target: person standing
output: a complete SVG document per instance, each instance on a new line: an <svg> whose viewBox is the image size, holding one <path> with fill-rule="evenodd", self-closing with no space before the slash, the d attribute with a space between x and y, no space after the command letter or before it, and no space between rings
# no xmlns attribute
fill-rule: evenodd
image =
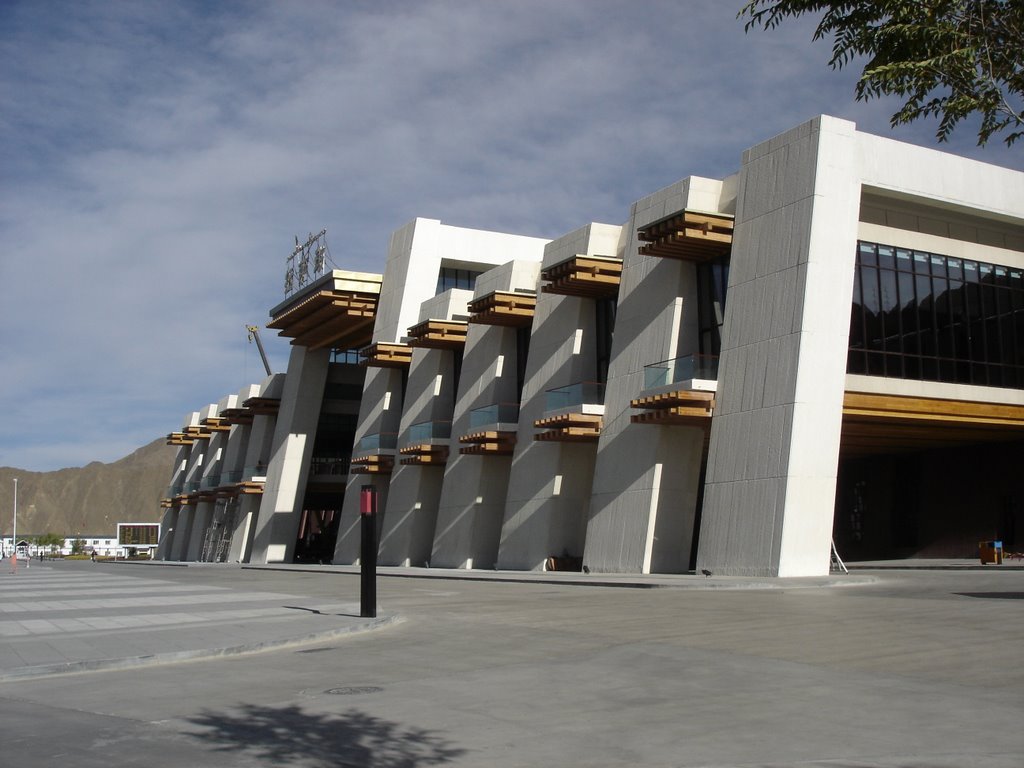
<svg viewBox="0 0 1024 768"><path fill-rule="evenodd" d="M17 574L17 551L16 549L11 552L10 558L10 574Z"/></svg>

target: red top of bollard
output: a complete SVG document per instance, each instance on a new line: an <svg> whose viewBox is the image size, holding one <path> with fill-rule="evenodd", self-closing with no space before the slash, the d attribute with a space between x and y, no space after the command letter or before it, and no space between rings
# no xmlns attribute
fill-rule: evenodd
<svg viewBox="0 0 1024 768"><path fill-rule="evenodd" d="M360 498L360 515L371 515L376 513L377 499L377 491L375 487L371 485L365 485L361 487Z"/></svg>

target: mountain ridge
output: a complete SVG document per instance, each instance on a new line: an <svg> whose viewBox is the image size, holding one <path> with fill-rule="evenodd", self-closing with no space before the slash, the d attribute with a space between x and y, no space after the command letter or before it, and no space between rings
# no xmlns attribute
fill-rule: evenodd
<svg viewBox="0 0 1024 768"><path fill-rule="evenodd" d="M10 467L0 467L0 533L11 535L14 500L14 478L18 479L18 536L54 533L65 536L115 536L117 522L160 522L162 515L160 500L165 494L177 449L161 437L112 463L94 461L82 467L64 468L47 472L36 472Z"/></svg>

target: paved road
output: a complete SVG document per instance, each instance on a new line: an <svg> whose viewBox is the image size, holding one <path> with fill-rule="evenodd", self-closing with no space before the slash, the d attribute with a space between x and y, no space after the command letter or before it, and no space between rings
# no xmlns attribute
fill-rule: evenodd
<svg viewBox="0 0 1024 768"><path fill-rule="evenodd" d="M1020 768L1024 759L1024 572L990 571L863 572L847 586L817 586L808 581L773 589L718 580L714 588L690 577L657 581L660 588L635 589L572 584L381 577L381 615L403 618L382 628L249 654L139 668L0 682L0 749L4 765L147 766L695 766L946 767ZM44 605L69 619L76 608L53 608L72 584L90 590L118 588L90 599L129 599L133 579L159 613L210 614L201 601L175 602L190 594L241 610L260 607L274 615L285 603L323 611L290 610L294 621L349 621L359 577L349 572L261 571L237 568L153 567L54 564L46 578L71 580L52 593L12 600L9 581L0 582L6 622ZM239 626L288 624L277 619L242 620ZM55 643L53 630L37 638Z"/></svg>
<svg viewBox="0 0 1024 768"><path fill-rule="evenodd" d="M361 619L358 595L355 602L281 593L243 584L231 589L200 577L172 580L173 568L49 561L26 568L23 563L15 575L6 570L0 580L0 681L96 669L120 669L253 651L369 629L394 620L394 616L381 616L377 621Z"/></svg>

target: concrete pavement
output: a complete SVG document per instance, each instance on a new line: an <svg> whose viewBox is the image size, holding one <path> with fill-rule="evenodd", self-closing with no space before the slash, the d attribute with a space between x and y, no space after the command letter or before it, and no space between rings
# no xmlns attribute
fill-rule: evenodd
<svg viewBox="0 0 1024 768"><path fill-rule="evenodd" d="M339 601L284 594L275 591L231 589L197 580L183 584L160 577L169 573L165 568L130 568L130 564L46 561L19 567L17 574L3 573L0 579L0 681L104 669L121 669L257 651L287 645L329 639L340 635L381 627L398 620L394 615L380 615L373 619L360 618L360 601Z"/></svg>
<svg viewBox="0 0 1024 768"><path fill-rule="evenodd" d="M203 661L83 674L9 680L0 684L0 747L4 758L20 766L194 766L552 766L800 766L804 768L1017 768L1024 763L1024 572L991 568L986 570L866 572L818 584L805 580L712 587L715 578L679 577L646 589L558 582L579 576L537 574L514 582L392 573L379 579L382 614L404 619L381 630ZM341 605L358 593L358 576L341 570L96 566L111 577L158 580L165 596L237 594L219 606ZM88 578L88 564L69 565L61 574ZM172 604L162 611L206 610Z"/></svg>
<svg viewBox="0 0 1024 768"><path fill-rule="evenodd" d="M400 616L379 612L376 619L361 619L358 592L343 601L257 590L232 589L203 582L196 569L205 570L207 575L235 570L358 575L359 567L300 565L243 566L149 562L114 562L44 561L0 580L0 681L104 669L120 669L258 651L281 646L329 639L337 635L378 628L400 620ZM380 567L379 578L400 578L594 586L627 588L742 589L814 588L869 583L874 579L866 574L790 580L694 576L474 571ZM169 578L180 568L191 568L196 576L184 584Z"/></svg>

